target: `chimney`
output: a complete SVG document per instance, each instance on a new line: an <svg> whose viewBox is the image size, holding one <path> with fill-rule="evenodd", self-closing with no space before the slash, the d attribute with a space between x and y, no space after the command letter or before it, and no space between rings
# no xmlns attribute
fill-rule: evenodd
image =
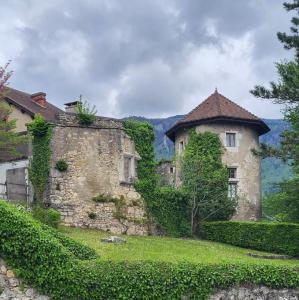
<svg viewBox="0 0 299 300"><path fill-rule="evenodd" d="M47 102L46 97L46 93L40 92L38 92L31 95L31 100L37 104L43 107L46 107Z"/></svg>
<svg viewBox="0 0 299 300"><path fill-rule="evenodd" d="M76 109L79 102L80 101L75 101L67 103L63 104L65 105L65 111L68 113L76 113Z"/></svg>

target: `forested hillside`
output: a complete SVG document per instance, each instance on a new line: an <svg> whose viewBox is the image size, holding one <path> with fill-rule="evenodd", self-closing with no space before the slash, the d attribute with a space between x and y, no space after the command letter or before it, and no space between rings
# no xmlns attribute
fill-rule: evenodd
<svg viewBox="0 0 299 300"><path fill-rule="evenodd" d="M173 143L166 137L165 132L174 124L184 116L179 115L166 118L149 119L142 117L133 117L136 119L143 121L147 121L151 123L154 127L156 136L155 145L156 159L159 160L163 158L169 159L169 158L173 157L174 151ZM262 185L263 193L267 194L271 193L275 191L275 183L279 182L290 177L291 175L291 170L289 166L278 159L272 158L267 158L262 161ZM288 127L288 125L284 120L265 119L264 121L271 129L271 131L260 138L261 142L270 144L275 146L279 145L280 133Z"/></svg>

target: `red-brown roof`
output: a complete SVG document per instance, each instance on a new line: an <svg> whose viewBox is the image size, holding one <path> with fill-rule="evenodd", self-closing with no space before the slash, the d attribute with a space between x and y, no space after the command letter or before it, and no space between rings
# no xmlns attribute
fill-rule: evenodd
<svg viewBox="0 0 299 300"><path fill-rule="evenodd" d="M53 121L57 119L58 114L63 112L62 110L47 101L46 106L44 107L34 102L31 98L31 94L26 93L9 87L8 86L5 92L5 99L10 103L23 110L29 114L29 115L33 116L37 113L41 114L47 121Z"/></svg>
<svg viewBox="0 0 299 300"><path fill-rule="evenodd" d="M184 117L166 132L167 136L174 141L176 131L182 128L190 127L196 125L204 123L224 121L237 123L247 124L250 126L254 126L259 133L260 134L264 134L270 130L268 126L260 119L256 116L232 101L222 95L216 91Z"/></svg>

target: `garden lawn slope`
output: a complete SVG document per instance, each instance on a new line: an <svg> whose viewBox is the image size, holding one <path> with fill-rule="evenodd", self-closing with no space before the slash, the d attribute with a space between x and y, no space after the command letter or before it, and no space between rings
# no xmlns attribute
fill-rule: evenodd
<svg viewBox="0 0 299 300"><path fill-rule="evenodd" d="M111 234L93 229L88 229L68 227L61 228L63 233L81 243L94 249L100 256L102 260L110 260L118 262L123 261L131 261L131 262L144 260L176 263L181 262L187 262L197 264L201 263L208 264L218 264L222 263L231 264L265 264L270 265L299 267L299 260L291 259L287 260L283 259L261 259L248 256L249 252L253 254L264 255L269 255L269 253L248 249L241 248L221 243L204 240L167 237L163 236L127 236L123 235L122 237L127 240L126 244L119 245L100 242L101 239L108 238Z"/></svg>
<svg viewBox="0 0 299 300"><path fill-rule="evenodd" d="M16 273L28 283L39 288L39 290L55 299L81 300L112 299L179 299L183 296L188 296L192 299L206 299L214 288L225 288L238 284L259 284L277 288L294 288L299 286L299 273L293 268L273 266L240 264L241 265L213 264L208 265L184 263L177 264L157 262L115 262L96 260L84 261L79 259L52 234L46 230L27 213L23 211L18 211L15 207L0 201L0 256L5 259L8 264L15 269Z"/></svg>

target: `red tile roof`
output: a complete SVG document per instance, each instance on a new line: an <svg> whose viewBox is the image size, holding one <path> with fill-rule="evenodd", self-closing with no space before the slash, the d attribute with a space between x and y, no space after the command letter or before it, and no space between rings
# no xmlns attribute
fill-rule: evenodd
<svg viewBox="0 0 299 300"><path fill-rule="evenodd" d="M58 114L63 112L62 110L47 101L46 106L44 107L38 104L31 99L31 94L26 93L9 87L8 86L5 92L5 99L10 103L23 110L29 114L29 115L33 116L37 113L39 113L48 121L53 121L57 119Z"/></svg>
<svg viewBox="0 0 299 300"><path fill-rule="evenodd" d="M264 134L270 130L268 126L260 119L256 116L222 95L216 91L184 117L166 132L168 137L173 140L175 139L175 132L179 129L189 127L200 124L204 123L224 121L236 122L244 124L248 124L248 126L254 126L259 133L260 134Z"/></svg>

